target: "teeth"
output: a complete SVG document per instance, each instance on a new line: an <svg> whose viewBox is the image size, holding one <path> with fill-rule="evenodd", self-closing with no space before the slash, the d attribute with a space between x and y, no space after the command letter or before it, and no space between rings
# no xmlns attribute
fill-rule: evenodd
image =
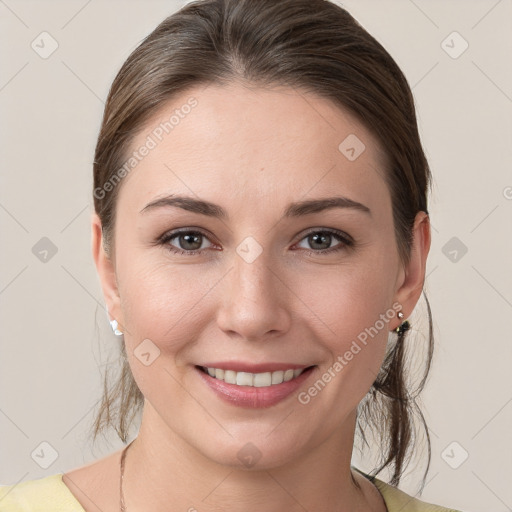
<svg viewBox="0 0 512 512"><path fill-rule="evenodd" d="M240 386L253 386L254 374L243 372L237 372L236 377L236 384Z"/></svg>
<svg viewBox="0 0 512 512"><path fill-rule="evenodd" d="M276 371L271 373L271 384L278 384L283 382L284 371Z"/></svg>
<svg viewBox="0 0 512 512"><path fill-rule="evenodd" d="M235 384L239 386L264 387L280 384L291 380L299 376L305 369L289 369L285 371L279 371L259 373L255 374L246 372L237 372L230 370L226 370L214 368L202 368L211 376L217 379L222 380L230 384Z"/></svg>
<svg viewBox="0 0 512 512"><path fill-rule="evenodd" d="M285 382L291 380L294 376L294 371L293 369L289 369L284 372L284 376L283 379Z"/></svg>
<svg viewBox="0 0 512 512"><path fill-rule="evenodd" d="M226 383L235 384L236 384L236 372L230 370L226 370L224 373L224 379L223 379Z"/></svg>

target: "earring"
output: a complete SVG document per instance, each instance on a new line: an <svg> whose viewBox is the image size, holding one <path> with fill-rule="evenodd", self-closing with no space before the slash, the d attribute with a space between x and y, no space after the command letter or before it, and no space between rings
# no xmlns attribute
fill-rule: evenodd
<svg viewBox="0 0 512 512"><path fill-rule="evenodd" d="M113 331L116 336L120 336L124 334L118 329L118 324L117 320L113 319L113 320L110 319L110 315L108 311L108 308L106 308L107 316L110 324Z"/></svg>
<svg viewBox="0 0 512 512"><path fill-rule="evenodd" d="M115 319L110 321L111 326L113 331L115 335L120 336L124 334L118 329L118 323Z"/></svg>
<svg viewBox="0 0 512 512"><path fill-rule="evenodd" d="M395 329L395 332L400 336L402 336L406 331L410 329L410 322L407 320L403 321L400 326ZM401 321L404 317L404 313L400 310L397 314L398 317Z"/></svg>

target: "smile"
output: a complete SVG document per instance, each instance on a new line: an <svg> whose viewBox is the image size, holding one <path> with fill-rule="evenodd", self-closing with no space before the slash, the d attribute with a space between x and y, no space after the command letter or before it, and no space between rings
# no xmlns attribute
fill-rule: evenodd
<svg viewBox="0 0 512 512"><path fill-rule="evenodd" d="M277 404L296 393L305 382L311 378L317 367L316 365L300 367L292 363L265 363L255 364L240 362L212 362L201 365L195 365L196 374L213 395L230 404L244 408L267 408Z"/></svg>
<svg viewBox="0 0 512 512"><path fill-rule="evenodd" d="M252 373L214 368L201 367L202 371L209 374L213 378L224 381L226 383L239 386L262 387L267 387L281 384L299 377L307 368L281 370L272 372Z"/></svg>

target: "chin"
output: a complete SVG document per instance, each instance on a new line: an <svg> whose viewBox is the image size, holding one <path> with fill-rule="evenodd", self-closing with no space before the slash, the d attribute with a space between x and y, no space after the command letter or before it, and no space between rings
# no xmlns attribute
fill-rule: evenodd
<svg viewBox="0 0 512 512"><path fill-rule="evenodd" d="M229 442L212 440L206 445L196 447L203 455L214 463L233 468L253 471L273 469L287 464L297 458L301 451L296 436L289 435L284 438L280 436L274 436L271 440L267 432L252 435L246 431L245 435L241 435L236 438L232 438Z"/></svg>

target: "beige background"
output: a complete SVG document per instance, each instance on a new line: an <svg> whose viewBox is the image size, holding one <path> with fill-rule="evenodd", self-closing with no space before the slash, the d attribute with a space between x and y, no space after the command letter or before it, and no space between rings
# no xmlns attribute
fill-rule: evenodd
<svg viewBox="0 0 512 512"><path fill-rule="evenodd" d="M1 162L0 215L1 237L0 297L1 346L0 363L0 483L8 484L65 471L122 447L115 437L92 448L88 431L101 390L100 372L119 344L108 325L99 284L90 253L90 224L93 150L107 92L115 73L131 51L163 18L184 4L176 1L46 1L0 0L0 54ZM436 182L430 202L433 236L426 287L432 306L437 346L432 373L424 395L424 409L432 440L432 463L422 499L472 512L512 510L512 388L511 380L512 256L512 1L350 0L344 5L390 52L407 75L416 99L422 137ZM30 45L45 30L59 43L56 51L44 60ZM58 252L43 262L32 251L43 236L51 240ZM404 481L403 489L414 494L425 466L421 465ZM51 458L51 449L39 443L48 442L59 456L46 470L38 465L34 451ZM457 59L452 57L462 49L465 41L470 45Z"/></svg>

